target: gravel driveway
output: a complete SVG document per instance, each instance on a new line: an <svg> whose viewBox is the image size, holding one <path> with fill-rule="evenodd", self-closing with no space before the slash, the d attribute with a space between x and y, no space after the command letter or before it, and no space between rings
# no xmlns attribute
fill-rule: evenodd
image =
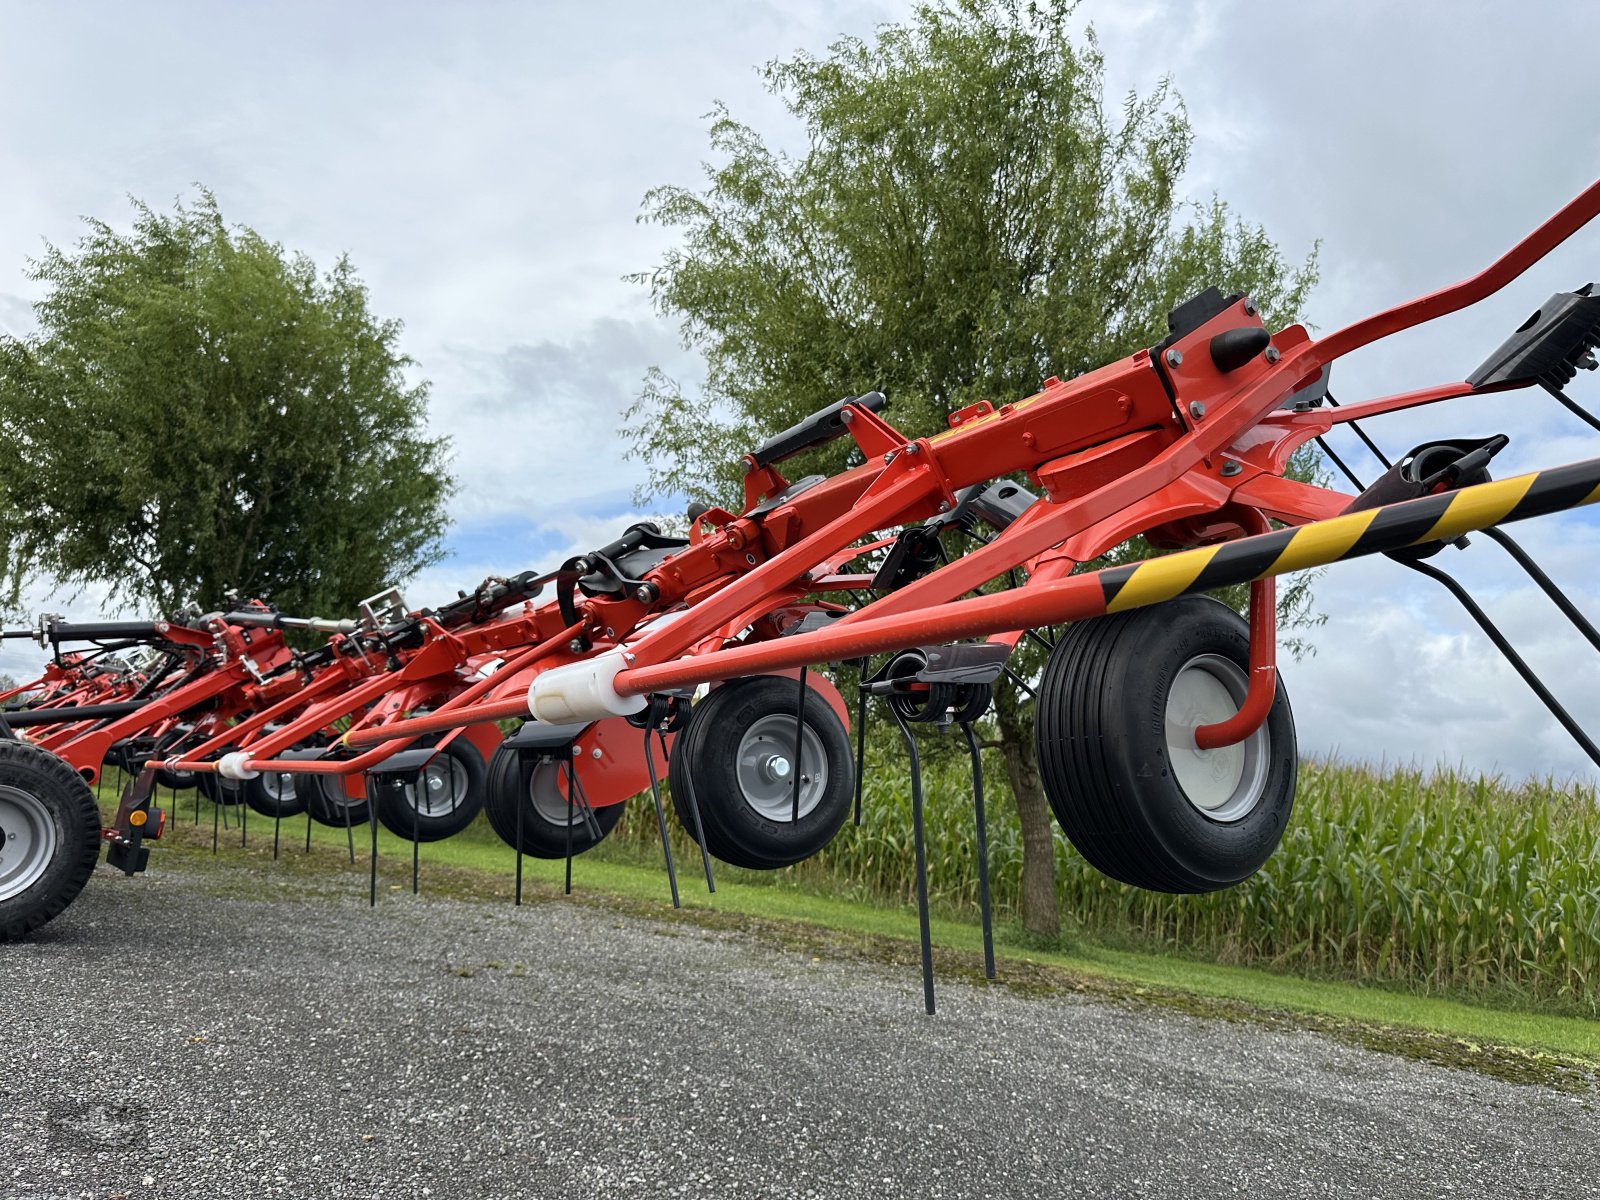
<svg viewBox="0 0 1600 1200"><path fill-rule="evenodd" d="M552 901L521 908L390 894L377 908L254 868L259 884L162 862L160 873L130 881L101 871L78 902L30 944L0 948L9 1031L0 1063L0 1197L322 1197L737 1196L834 1197L1600 1196L1600 1120L1595 1101L1360 1050L1323 1037L1063 997L1043 1000L945 982L936 1019L923 1016L915 971L822 961L747 938Z"/></svg>

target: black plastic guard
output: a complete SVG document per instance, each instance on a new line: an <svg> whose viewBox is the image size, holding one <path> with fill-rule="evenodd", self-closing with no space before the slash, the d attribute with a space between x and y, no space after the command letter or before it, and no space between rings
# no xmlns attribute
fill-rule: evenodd
<svg viewBox="0 0 1600 1200"><path fill-rule="evenodd" d="M588 724L550 724L531 720L525 722L521 728L504 740L504 746L520 749L546 749L570 744L588 728Z"/></svg>
<svg viewBox="0 0 1600 1200"><path fill-rule="evenodd" d="M1225 296L1216 286L1209 286L1168 312L1167 318L1169 334L1152 349L1152 357L1159 356L1160 352L1225 311L1234 303L1244 298L1243 292Z"/></svg>
<svg viewBox="0 0 1600 1200"><path fill-rule="evenodd" d="M1577 291L1556 293L1466 379L1473 388L1537 383L1559 389L1571 382L1579 368L1595 369L1594 349L1600 344L1600 297L1594 296L1592 282Z"/></svg>
<svg viewBox="0 0 1600 1200"><path fill-rule="evenodd" d="M368 775L409 775L418 772L441 752L435 747L427 746L398 751L367 769Z"/></svg>
<svg viewBox="0 0 1600 1200"><path fill-rule="evenodd" d="M919 650L926 659L926 665L917 673L916 679L931 683L991 684L1000 676L1013 648L1005 643L979 642L923 647Z"/></svg>

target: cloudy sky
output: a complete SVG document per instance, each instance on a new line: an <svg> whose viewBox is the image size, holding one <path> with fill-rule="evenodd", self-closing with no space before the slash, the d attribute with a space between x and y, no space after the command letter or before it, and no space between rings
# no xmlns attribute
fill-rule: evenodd
<svg viewBox="0 0 1600 1200"><path fill-rule="evenodd" d="M405 320L404 346L434 385L433 423L454 437L460 481L448 561L409 588L418 602L606 540L630 520L638 466L621 460L615 432L647 366L693 380L698 365L623 275L657 263L667 235L634 220L647 187L696 181L706 146L704 115L718 99L775 141L797 146L799 133L758 81L758 64L908 15L903 2L300 4L48 4L0 0L0 331L26 333L37 291L24 275L27 256L77 238L84 214L126 225L129 193L161 206L203 182L228 216L324 263L347 252L370 287L376 311ZM1147 2L1085 0L1080 13L1101 35L1112 98L1170 76L1199 134L1188 189L1200 200L1216 192L1297 256L1320 239L1323 274L1309 314L1321 331L1477 271L1600 172L1594 63L1600 7L1580 0L1544 4ZM1444 593L1381 559L1330 571L1316 592L1327 619L1311 661L1285 666L1306 750L1560 778L1597 775ZM1600 229L1580 236L1492 303L1339 364L1334 389L1345 402L1463 376L1545 297L1600 275ZM1589 729L1600 734L1595 662L1545 601L1483 542L1448 557ZM1512 433L1507 470L1593 456L1596 437L1540 393L1518 394L1375 424L1371 432L1394 451L1432 437ZM1571 514L1515 531L1588 612L1600 615L1600 520ZM56 610L70 607L42 580L33 601ZM25 671L27 655L7 643L0 670ZM1600 400L1589 376L1574 391Z"/></svg>

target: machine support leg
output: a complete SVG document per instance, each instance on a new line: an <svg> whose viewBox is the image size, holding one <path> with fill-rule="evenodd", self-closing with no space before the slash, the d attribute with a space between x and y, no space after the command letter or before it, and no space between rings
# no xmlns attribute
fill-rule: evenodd
<svg viewBox="0 0 1600 1200"><path fill-rule="evenodd" d="M565 877L564 894L570 895L572 888L572 864L573 860L572 837L572 827L575 816L575 802L574 783L575 771L569 753L563 766L567 785L568 816L565 834Z"/></svg>
<svg viewBox="0 0 1600 1200"><path fill-rule="evenodd" d="M369 897L369 907L375 907L376 897L378 853L378 833L376 820L370 820Z"/></svg>

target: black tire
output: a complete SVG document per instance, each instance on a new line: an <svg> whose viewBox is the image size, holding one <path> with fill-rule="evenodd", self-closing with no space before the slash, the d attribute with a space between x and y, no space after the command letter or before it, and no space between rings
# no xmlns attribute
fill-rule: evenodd
<svg viewBox="0 0 1600 1200"><path fill-rule="evenodd" d="M506 844L518 849L518 807L522 809L521 854L543 859L563 859L568 852L569 826L565 783L560 765L555 760L526 758L514 748L500 746L491 757L487 771L483 808L491 827ZM595 836L580 812L572 812L570 827L570 851L575 857L599 844L621 820L624 804L618 803L592 809L599 836Z"/></svg>
<svg viewBox="0 0 1600 1200"><path fill-rule="evenodd" d="M1063 832L1091 865L1110 877L1140 888L1172 893L1209 892L1236 885L1258 871L1280 843L1293 806L1298 760L1292 712L1280 677L1273 706L1262 728L1237 746L1205 752L1168 743L1169 705L1177 728L1219 721L1238 709L1248 682L1248 625L1230 608L1206 596L1189 596L1147 608L1081 622L1069 628L1050 657L1041 680L1036 717L1036 742L1043 786Z"/></svg>
<svg viewBox="0 0 1600 1200"><path fill-rule="evenodd" d="M486 767L479 749L463 737L457 737L421 771L408 776L380 775L368 777L368 795L383 826L398 837L425 842L433 842L455 835L471 824L483 807ZM420 810L416 804L420 787L423 799Z"/></svg>
<svg viewBox="0 0 1600 1200"><path fill-rule="evenodd" d="M84 887L98 859L101 836L101 818L93 792L71 766L53 754L24 742L0 740L0 943L20 939L64 911Z"/></svg>
<svg viewBox="0 0 1600 1200"><path fill-rule="evenodd" d="M721 684L693 709L670 758L669 779L675 812L684 828L695 835L689 797L696 801L709 853L729 864L763 871L787 867L814 856L835 838L850 812L854 786L853 752L845 725L821 695L808 688L804 704L800 820L793 820L791 776L774 774L769 764L780 762L792 770L797 683L785 677L757 676Z"/></svg>
<svg viewBox="0 0 1600 1200"><path fill-rule="evenodd" d="M253 810L269 818L286 819L303 813L306 808L306 794L314 786L307 775L275 772L263 772L254 778L243 781L238 789L245 803Z"/></svg>
<svg viewBox="0 0 1600 1200"><path fill-rule="evenodd" d="M313 821L324 826L340 828L365 824L370 818L371 805L369 797L350 796L345 791L344 776L337 775L304 773L298 777L302 782L298 790L305 798L305 810Z"/></svg>
<svg viewBox="0 0 1600 1200"><path fill-rule="evenodd" d="M189 771L176 771L165 768L157 768L155 772L155 782L160 786L175 791L192 789L197 786L197 774Z"/></svg>

